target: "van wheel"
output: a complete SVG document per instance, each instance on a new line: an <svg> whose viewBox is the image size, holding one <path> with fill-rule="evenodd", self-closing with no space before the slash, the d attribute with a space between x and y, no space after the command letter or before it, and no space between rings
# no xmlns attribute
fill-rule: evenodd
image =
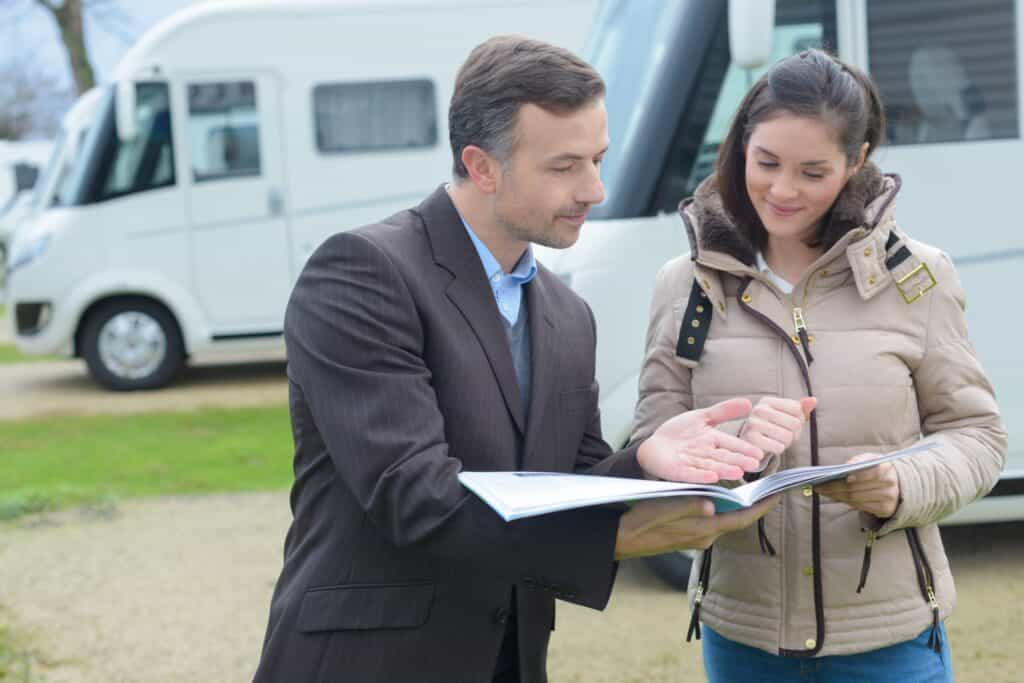
<svg viewBox="0 0 1024 683"><path fill-rule="evenodd" d="M85 322L82 335L82 354L95 381L109 389L120 391L155 389L166 385L182 367L184 359L183 343L177 325L171 315L161 306L149 301L139 300L122 300L103 305L91 314Z"/></svg>
<svg viewBox="0 0 1024 683"><path fill-rule="evenodd" d="M646 564L656 576L673 588L684 591L687 589L693 558L691 554L684 551L678 551L647 557Z"/></svg>

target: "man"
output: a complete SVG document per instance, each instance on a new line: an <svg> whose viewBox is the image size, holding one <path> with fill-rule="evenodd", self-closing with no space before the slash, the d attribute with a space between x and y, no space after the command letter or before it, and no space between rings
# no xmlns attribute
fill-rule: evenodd
<svg viewBox="0 0 1024 683"><path fill-rule="evenodd" d="M284 566L274 594L257 681L543 681L555 597L600 609L608 600L619 558L706 545L721 533L753 523L768 508L714 517L708 501L648 501L629 509L597 507L506 523L456 480L460 469L570 471L702 481L737 478L757 467L762 451L712 427L747 414L750 404L740 399L672 419L644 443L613 455L601 438L594 371L594 323L587 305L533 258L530 242L565 248L576 240L590 207L604 199L598 169L608 141L603 82L592 68L563 49L520 38L498 37L476 47L458 74L448 118L456 178L417 207L370 226L333 236L311 257L294 290L286 318L291 415L296 448L291 500L294 518L286 540Z"/></svg>

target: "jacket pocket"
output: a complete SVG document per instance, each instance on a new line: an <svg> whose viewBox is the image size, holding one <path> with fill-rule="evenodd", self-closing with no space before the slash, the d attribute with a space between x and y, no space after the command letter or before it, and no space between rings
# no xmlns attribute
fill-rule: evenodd
<svg viewBox="0 0 1024 683"><path fill-rule="evenodd" d="M559 405L561 410L567 413L581 413L588 416L593 413L596 408L598 397L598 387L596 381L589 386L565 390L560 393L559 398Z"/></svg>
<svg viewBox="0 0 1024 683"><path fill-rule="evenodd" d="M427 620L435 594L435 585L431 583L410 583L406 584L357 584L309 589L304 595L297 621L298 631L305 633L328 631L411 628L422 626Z"/></svg>

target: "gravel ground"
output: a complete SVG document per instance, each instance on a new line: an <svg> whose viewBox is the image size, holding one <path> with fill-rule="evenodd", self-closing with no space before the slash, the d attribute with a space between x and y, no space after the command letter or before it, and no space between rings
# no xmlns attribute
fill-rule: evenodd
<svg viewBox="0 0 1024 683"><path fill-rule="evenodd" d="M264 353L254 354L210 355L198 358L186 368L172 385L158 391L134 392L111 392L98 387L88 376L84 362L76 360L0 364L0 421L21 419L56 414L127 414L157 411L188 410L203 407L243 407L282 404L287 403L287 385L283 353Z"/></svg>
<svg viewBox="0 0 1024 683"><path fill-rule="evenodd" d="M114 509L65 511L0 526L0 617L26 636L31 646L33 681L249 681L259 653L272 585L280 566L280 551L289 516L285 492L132 500ZM623 565L609 609L603 614L561 603L551 649L550 672L554 682L669 681L701 680L699 645L683 643L688 615L683 596L664 588L638 562ZM960 604L949 624L958 682L1018 683L1024 679L1024 655L1020 633L1024 632L1024 523L945 529L945 534L960 592Z"/></svg>

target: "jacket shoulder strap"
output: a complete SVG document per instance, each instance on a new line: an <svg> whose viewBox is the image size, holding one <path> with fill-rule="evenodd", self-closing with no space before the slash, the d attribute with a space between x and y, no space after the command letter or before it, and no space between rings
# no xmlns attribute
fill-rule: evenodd
<svg viewBox="0 0 1024 683"><path fill-rule="evenodd" d="M685 311L683 315L676 347L676 355L694 362L699 361L709 332L713 306L695 278L691 290Z"/></svg>
<svg viewBox="0 0 1024 683"><path fill-rule="evenodd" d="M916 301L937 284L933 274L927 264L914 254L908 247L902 234L892 228L886 243L886 254L885 265L905 303L910 304Z"/></svg>

